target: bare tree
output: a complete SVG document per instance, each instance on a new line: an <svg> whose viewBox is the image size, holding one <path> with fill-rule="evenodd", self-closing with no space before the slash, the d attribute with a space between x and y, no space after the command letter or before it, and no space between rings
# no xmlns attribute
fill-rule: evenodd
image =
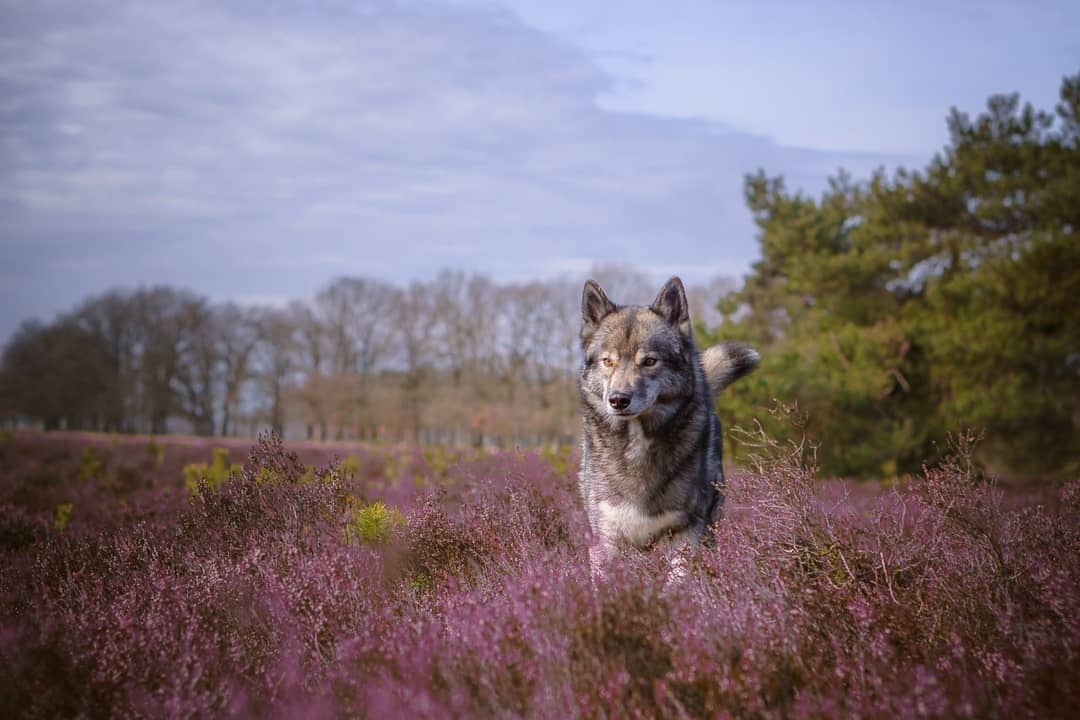
<svg viewBox="0 0 1080 720"><path fill-rule="evenodd" d="M214 406L219 376L220 360L214 313L204 298L184 297L181 301L174 318L176 333L175 340L178 357L178 362L172 384L176 397L178 411L191 422L194 432L199 435L209 436L214 434Z"/></svg>
<svg viewBox="0 0 1080 720"><path fill-rule="evenodd" d="M92 427L112 430L166 432L176 418L186 419L197 433L236 433L241 419L264 421L283 434L291 422L306 424L308 437L375 437L380 431L425 442L561 442L575 431L577 410L574 373L581 357L578 336L581 280L568 278L500 285L484 275L445 270L430 282L415 282L403 289L372 278L341 277L326 286L309 302L294 302L286 310L246 309L230 304L211 306L204 297L169 287L110 292L86 300L73 313L48 324L28 324L8 343L0 373L0 409L8 415L25 413L52 427ZM618 301L648 302L653 289L645 274L628 265L606 265L593 273ZM712 326L710 309L731 284L719 279L689 289L695 317Z"/></svg>
<svg viewBox="0 0 1080 720"><path fill-rule="evenodd" d="M366 401L370 380L379 363L391 351L391 308L394 297L394 287L377 279L358 277L341 277L319 292L315 301L316 311L328 337L333 371L338 382L347 387L348 391L340 394L336 410L337 420L336 435L342 438L346 424L363 423L367 410Z"/></svg>
<svg viewBox="0 0 1080 720"><path fill-rule="evenodd" d="M189 335L197 324L193 320L197 312L191 307L205 300L190 293L165 286L138 290L132 298L136 316L136 331L139 361L140 390L142 410L148 421L150 433L163 433L167 431L167 419L175 412L192 415L179 407L177 392L178 379L185 362L184 356L193 359ZM194 384L199 371L189 368L184 370ZM194 412L205 417L211 415L212 407L209 413L205 409Z"/></svg>
<svg viewBox="0 0 1080 720"><path fill-rule="evenodd" d="M233 303L225 303L214 308L212 322L217 354L220 365L220 375L222 386L220 412L220 434L224 436L234 431L235 412L244 386L252 377L251 365L254 353L261 336L260 311L241 307Z"/></svg>
<svg viewBox="0 0 1080 720"><path fill-rule="evenodd" d="M496 296L499 290L489 277L479 274L467 275L459 270L443 270L432 283L439 320L439 350L449 368L451 381L455 388L467 382L473 385L471 391L486 395L474 381L478 376L490 374L494 370L493 361L496 353L497 307Z"/></svg>
<svg viewBox="0 0 1080 720"><path fill-rule="evenodd" d="M518 387L523 383L530 364L542 362L538 357L544 343L542 336L547 333L551 319L544 316L549 310L547 302L548 290L542 283L533 283L502 286L498 294L498 304L501 326L499 334L501 357L504 363L503 376L507 391L506 398L512 407L518 400Z"/></svg>
<svg viewBox="0 0 1080 720"><path fill-rule="evenodd" d="M655 284L648 275L632 264L624 263L595 264L590 271L590 276L602 286L609 297L615 302L621 304L650 304L654 298L656 290ZM579 300L581 292L579 287L577 294Z"/></svg>
<svg viewBox="0 0 1080 720"><path fill-rule="evenodd" d="M319 429L319 439L326 440L328 435L327 382L327 333L325 327L309 304L299 301L295 301L289 305L288 313L297 334L297 342L299 363L304 377L298 392L298 397L305 410L306 435L311 440L315 434L315 428Z"/></svg>
<svg viewBox="0 0 1080 720"><path fill-rule="evenodd" d="M290 384L290 379L300 364L300 346L296 330L294 312L267 309L259 312L256 319L258 332L258 338L252 360L254 377L260 395L266 399L265 413L267 421L275 432L284 437L286 420L285 411L285 396Z"/></svg>
<svg viewBox="0 0 1080 720"><path fill-rule="evenodd" d="M556 282L534 282L501 286L498 304L501 322L499 334L500 357L503 363L501 376L506 392L501 415L515 436L515 442L534 444L560 435L565 424L558 413L568 411L572 401L565 389L572 384L566 365L566 313L569 304L558 295L564 287Z"/></svg>
<svg viewBox="0 0 1080 720"><path fill-rule="evenodd" d="M101 295L87 299L74 312L73 319L92 336L101 353L99 370L104 386L98 410L102 423L102 429L110 431L130 432L134 430L137 416L138 355L135 299L130 294L115 289Z"/></svg>
<svg viewBox="0 0 1080 720"><path fill-rule="evenodd" d="M400 354L404 375L403 388L408 427L414 440L419 441L421 437L423 407L427 399L423 386L432 368L435 329L438 322L435 295L431 286L418 282L412 282L405 291L400 291L395 307L396 311L394 315Z"/></svg>
<svg viewBox="0 0 1080 720"><path fill-rule="evenodd" d="M723 322L723 314L716 308L720 299L737 289L738 283L734 278L718 275L703 283L687 286L687 296L690 307L691 318L706 329L714 329Z"/></svg>

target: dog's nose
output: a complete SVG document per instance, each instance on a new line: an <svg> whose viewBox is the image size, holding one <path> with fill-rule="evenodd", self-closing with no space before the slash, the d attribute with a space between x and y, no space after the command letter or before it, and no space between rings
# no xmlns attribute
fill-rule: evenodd
<svg viewBox="0 0 1080 720"><path fill-rule="evenodd" d="M629 395L621 393L612 393L609 397L609 403L612 408L619 411L625 410L630 405L631 399Z"/></svg>

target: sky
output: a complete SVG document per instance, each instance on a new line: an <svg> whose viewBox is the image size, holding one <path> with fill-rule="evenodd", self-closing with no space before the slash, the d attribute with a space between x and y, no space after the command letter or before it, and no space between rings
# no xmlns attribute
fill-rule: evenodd
<svg viewBox="0 0 1080 720"><path fill-rule="evenodd" d="M488 273L502 282L583 273L597 263L633 263L660 281L674 273L691 282L745 274L758 254L753 223L742 199L743 176L758 169L786 178L788 186L817 196L840 167L863 179L876 168L922 168L947 142L945 118L951 106L976 114L992 93L1017 92L1040 108L1052 109L1062 77L1080 70L1080 2L833 3L606 0L452 0L415 2L316 0L0 0L0 341L31 316L47 321L106 288L166 284L189 288L217 300L274 303L310 295L337 275L373 275L400 282L431 277L445 266Z"/></svg>

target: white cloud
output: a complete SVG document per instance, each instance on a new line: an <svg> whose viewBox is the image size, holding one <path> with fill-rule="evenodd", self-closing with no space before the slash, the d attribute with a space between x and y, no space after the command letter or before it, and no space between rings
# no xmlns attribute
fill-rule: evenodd
<svg viewBox="0 0 1080 720"><path fill-rule="evenodd" d="M597 103L615 81L580 51L497 10L412 3L274 3L47 1L34 4L6 3L0 38L0 246L35 278L0 290L0 305L47 314L114 284L172 282L217 296L304 295L337 273L383 274L396 279L429 275L445 264L518 277L547 268L613 260L670 268L745 268L755 253L753 230L740 193L743 173L763 166L817 190L840 163L860 172L892 158L797 151L703 122L611 112ZM0 336L9 332L19 317L0 317Z"/></svg>

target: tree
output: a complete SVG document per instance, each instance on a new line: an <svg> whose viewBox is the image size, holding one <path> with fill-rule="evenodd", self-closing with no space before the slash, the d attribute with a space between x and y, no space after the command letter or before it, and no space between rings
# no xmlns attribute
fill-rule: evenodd
<svg viewBox="0 0 1080 720"><path fill-rule="evenodd" d="M339 393L336 410L337 422L336 436L342 438L346 425L364 424L368 415L367 398L371 379L379 364L391 351L392 341L391 310L395 295L393 286L383 281L360 277L340 277L317 294L315 301L315 311L329 341L331 368L338 384L347 388L346 392Z"/></svg>
<svg viewBox="0 0 1080 720"><path fill-rule="evenodd" d="M136 309L131 294L118 290L112 290L98 296L87 299L73 313L73 320L91 336L101 351L99 371L104 385L98 412L104 430L133 432L139 415L136 401L138 393L138 345Z"/></svg>
<svg viewBox="0 0 1080 720"><path fill-rule="evenodd" d="M255 318L258 335L252 358L253 374L260 396L266 399L267 406L263 408L266 420L279 436L285 436L285 399L291 377L300 365L300 347L294 322L295 314L285 310L268 309L258 313Z"/></svg>
<svg viewBox="0 0 1080 720"><path fill-rule="evenodd" d="M431 285L438 319L438 354L449 370L452 383L457 389L468 383L470 391L487 398L486 388L476 380L493 372L492 361L496 355L497 295L499 289L489 277L479 274L468 275L461 270L444 270L439 273Z"/></svg>
<svg viewBox="0 0 1080 720"><path fill-rule="evenodd" d="M746 197L760 231L761 256L742 288L719 304L728 321L707 339L722 337L750 340L763 348L763 370L732 388L724 402L726 420L744 423L773 398L797 402L809 418L809 431L823 444L819 458L826 472L841 474L885 474L914 470L944 446L945 433L973 425L986 431L983 459L1000 468L1028 474L1063 470L1076 460L1080 337L1073 307L1080 292L1080 155L1075 132L1079 76L1064 80L1057 120L1008 95L991 97L986 113L973 120L954 110L949 118L950 144L922 173L899 172L891 179L880 172L860 185L841 173L819 202L787 191L782 180L759 173L746 177Z"/></svg>
<svg viewBox="0 0 1080 720"><path fill-rule="evenodd" d="M4 349L0 379L0 389L6 404L18 412L41 420L47 431L64 427L71 429L97 429L101 423L97 412L108 383L102 373L103 348L96 343L96 338L69 316L64 316L48 326L34 321L23 322Z"/></svg>
<svg viewBox="0 0 1080 720"><path fill-rule="evenodd" d="M305 411L306 434L309 440L314 438L316 427L319 431L319 439L324 440L328 439L328 391L326 379L327 333L324 326L309 304L299 301L293 301L289 306L290 324L294 327L297 334L298 360L300 369L305 376L298 392L298 398Z"/></svg>
<svg viewBox="0 0 1080 720"><path fill-rule="evenodd" d="M419 282L412 282L406 290L400 291L394 304L395 310L394 318L404 375L404 396L408 428L415 442L421 440L422 410L428 398L424 386L431 369L436 325L438 321L435 295L430 286Z"/></svg>
<svg viewBox="0 0 1080 720"><path fill-rule="evenodd" d="M176 364L171 385L174 393L176 410L191 422L194 432L202 436L214 435L215 417L215 401L219 383L221 364L218 340L219 335L213 310L204 298L189 296L178 296L174 314L170 319L173 333L169 340L176 355Z"/></svg>
<svg viewBox="0 0 1080 720"><path fill-rule="evenodd" d="M224 436L234 432L235 413L245 384L252 378L252 365L254 353L262 337L262 313L258 310L240 307L233 303L225 303L214 308L212 322L222 386L220 413L220 434Z"/></svg>

